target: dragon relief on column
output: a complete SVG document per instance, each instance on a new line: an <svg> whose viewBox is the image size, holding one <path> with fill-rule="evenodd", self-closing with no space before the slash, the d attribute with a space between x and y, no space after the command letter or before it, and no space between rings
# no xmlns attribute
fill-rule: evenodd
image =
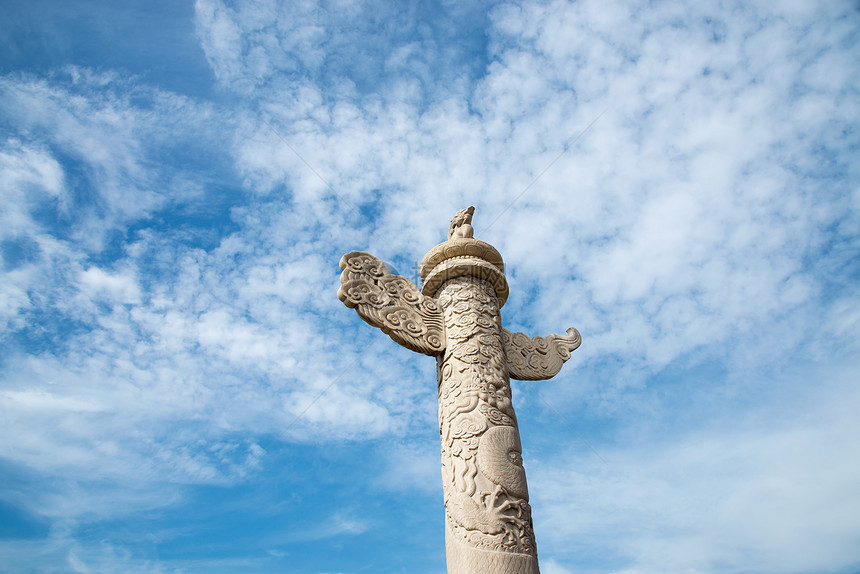
<svg viewBox="0 0 860 574"><path fill-rule="evenodd" d="M527 488L500 331L500 316L492 287L481 279L464 277L449 281L442 287L439 302L445 313L447 352L439 361L439 408L443 466L445 506L452 533L476 548L530 554L536 551Z"/></svg>

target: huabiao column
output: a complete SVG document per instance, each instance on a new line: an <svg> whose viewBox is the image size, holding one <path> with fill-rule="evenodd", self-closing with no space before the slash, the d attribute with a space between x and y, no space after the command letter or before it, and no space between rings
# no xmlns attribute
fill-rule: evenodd
<svg viewBox="0 0 860 574"><path fill-rule="evenodd" d="M431 249L423 259L420 273L424 288L420 290L407 279L390 274L380 260L366 253L352 252L342 258L340 265L343 270L338 296L348 307L355 308L361 318L382 330L402 346L436 357L446 531L446 553L449 574L539 574L537 555L517 421L511 399L510 379L535 380L552 378L582 341L576 329L568 329L566 336L528 337L521 333L511 333L502 327L500 309L509 295L502 258L495 247L473 238L471 222L474 207L459 211L450 224L447 241Z"/></svg>

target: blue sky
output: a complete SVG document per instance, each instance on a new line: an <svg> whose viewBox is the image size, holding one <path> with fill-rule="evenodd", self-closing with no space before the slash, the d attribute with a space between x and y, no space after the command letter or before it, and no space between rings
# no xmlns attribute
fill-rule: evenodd
<svg viewBox="0 0 860 574"><path fill-rule="evenodd" d="M854 1L680 3L616 1L473 2L81 1L28 0L0 4L0 345L0 572L436 573L445 571L434 361L399 347L336 300L340 256L351 249L370 251L410 278L424 253L443 239L454 211L475 204L475 236L496 246L506 259L511 295L502 312L506 328L540 336L577 326L584 343L553 381L513 384L543 574L618 573L851 573L860 571L860 89L860 12Z"/></svg>

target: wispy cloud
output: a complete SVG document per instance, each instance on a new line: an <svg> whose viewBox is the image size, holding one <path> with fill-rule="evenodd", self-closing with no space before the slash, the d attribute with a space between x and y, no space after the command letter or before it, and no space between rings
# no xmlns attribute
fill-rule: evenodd
<svg viewBox="0 0 860 574"><path fill-rule="evenodd" d="M338 258L349 249L370 250L407 275L429 247L443 240L449 216L464 205L477 205L476 234L504 253L512 295L503 311L507 328L543 335L577 325L585 342L556 381L516 390L525 435L530 420L548 433L526 454L546 572L685 570L838 571L856 563L856 504L849 487L857 478L850 411L859 326L857 281L860 246L856 11L849 2L699 5L597 1L401 6L372 2L229 2L198 0L193 13L195 32L215 79L209 101L178 95L120 70L73 67L0 76L0 196L2 385L0 457L9 468L0 500L51 523L51 533L37 543L0 547L18 570L159 572L173 569L266 569L267 560L299 560L289 542L270 544L264 558L168 563L129 541L87 539L82 530L145 512L183 513L196 488L233 493L279 472L286 482L315 471L327 490L272 491L293 501L304 495L320 502L303 533L314 541L380 540L386 520L363 516L354 502L377 496L408 514L437 484L435 438L434 367L366 326L337 302ZM374 458L360 476L330 476L332 451ZM556 416L568 418L609 463L575 450ZM551 396L558 415L545 410L533 393ZM584 138L569 143L599 116Z"/></svg>
<svg viewBox="0 0 860 574"><path fill-rule="evenodd" d="M543 461L532 469L536 514L555 528L543 530L544 550L548 556L580 555L582 563L590 563L594 548L607 548L606 539L611 539L618 570L631 572L745 570L776 572L838 571L856 560L854 545L860 501L852 487L860 477L857 447L851 439L858 431L853 412L857 409L856 368L829 371L831 379L794 397L771 396L751 412L724 414L693 431L683 429L659 442L634 440L626 447L603 449L608 466L587 455L568 456L556 462Z"/></svg>

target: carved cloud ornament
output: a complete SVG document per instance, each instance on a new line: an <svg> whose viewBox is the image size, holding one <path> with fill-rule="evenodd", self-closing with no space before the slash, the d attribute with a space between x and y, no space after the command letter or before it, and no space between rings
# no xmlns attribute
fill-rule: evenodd
<svg viewBox="0 0 860 574"><path fill-rule="evenodd" d="M390 274L381 260L367 253L354 251L343 256L340 262L342 273L338 297L347 307L354 308L362 319L371 325L380 329L399 344L411 350L432 356L440 354L445 349L444 327L442 311L434 300L423 295L413 283L404 277Z"/></svg>
<svg viewBox="0 0 860 574"><path fill-rule="evenodd" d="M559 372L564 364L570 357L572 352L581 345L581 336L577 329L571 327L567 331L567 336L553 334L546 337L537 337L530 338L521 332L513 333L503 328L502 334L510 377L519 380L543 380L551 378Z"/></svg>

